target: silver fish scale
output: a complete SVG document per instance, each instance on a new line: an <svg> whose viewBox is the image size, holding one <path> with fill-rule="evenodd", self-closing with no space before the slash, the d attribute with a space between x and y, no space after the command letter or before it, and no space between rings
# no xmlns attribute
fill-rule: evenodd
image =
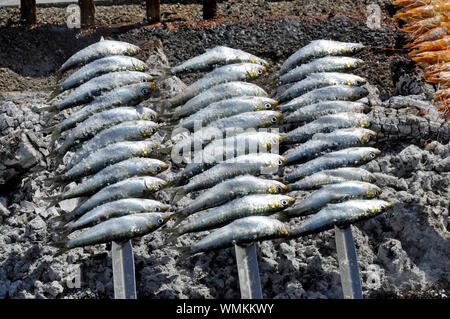
<svg viewBox="0 0 450 319"><path fill-rule="evenodd" d="M337 183L348 181L362 181L372 183L374 183L376 180L375 176L367 170L357 167L342 167L342 168L323 170L308 176L297 182L288 186L290 190L305 190L318 188L324 185L332 184Z"/></svg>
<svg viewBox="0 0 450 319"><path fill-rule="evenodd" d="M147 71L149 67L142 61L133 57L117 55L119 56L111 56L96 60L83 67L75 72L59 85L59 88L61 92L77 86L103 74L121 71Z"/></svg>
<svg viewBox="0 0 450 319"><path fill-rule="evenodd" d="M306 105L301 107L295 111L283 117L283 121L286 123L309 122L317 119L322 116L327 115L339 113L346 113L350 112L357 113L361 113L368 108L365 104L357 102L347 101L341 101L337 100L335 101L325 101L317 103Z"/></svg>
<svg viewBox="0 0 450 319"><path fill-rule="evenodd" d="M117 106L133 105L138 103L144 99L149 97L154 87L154 82L145 82L143 83L135 84L122 87L107 92L74 113L56 126L56 130L59 132L66 130L85 120L94 114L102 111L111 109Z"/></svg>
<svg viewBox="0 0 450 319"><path fill-rule="evenodd" d="M368 199L373 198L380 194L382 191L379 187L373 184L357 181L347 181L345 182L327 185L316 191L297 205L291 207L285 211L285 214L290 217L294 217L312 214L330 202L342 201L357 198L364 198Z"/></svg>
<svg viewBox="0 0 450 319"><path fill-rule="evenodd" d="M367 147L353 147L329 153L314 159L301 165L284 178L287 183L295 182L295 181L319 171L326 169L336 168L349 165L353 166L367 161L372 159L381 153L378 149Z"/></svg>
<svg viewBox="0 0 450 319"><path fill-rule="evenodd" d="M325 101L334 101L338 100L343 101L354 101L362 98L368 95L368 91L363 87L343 85L334 85L326 87L319 88L306 93L292 100L285 104L280 105L279 108L282 112L294 111L304 106Z"/></svg>
<svg viewBox="0 0 450 319"><path fill-rule="evenodd" d="M246 62L259 64L263 65L267 65L267 62L261 59L256 56L238 49L235 49L223 46L218 46L206 51L205 53L190 59L177 66L172 68L170 72L173 75L180 73L185 73L201 71L207 71L218 65L232 64L237 63L242 63Z"/></svg>
<svg viewBox="0 0 450 319"><path fill-rule="evenodd" d="M212 250L229 247L235 244L242 244L274 238L280 238L288 235L290 231L287 225L273 218L262 216L250 216L248 217L240 218L216 230L193 245L190 250L191 254L195 254L201 252L206 252Z"/></svg>
<svg viewBox="0 0 450 319"><path fill-rule="evenodd" d="M349 57L342 57L329 56L320 58L306 64L303 64L284 74L280 78L280 82L283 84L301 80L307 76L308 74L320 72L327 72L348 70L356 68L364 64L364 61L360 59Z"/></svg>
<svg viewBox="0 0 450 319"><path fill-rule="evenodd" d="M151 176L145 176L143 177L134 177L109 185L102 189L80 205L67 215L67 218L73 219L81 215L97 206L109 201L113 201L129 197L139 198L149 194L150 193L155 192L167 185L167 182L159 178Z"/></svg>
<svg viewBox="0 0 450 319"><path fill-rule="evenodd" d="M197 145L203 145L208 143L215 138L221 138L224 133L228 137L241 133L246 129L262 127L266 127L272 124L274 124L280 121L282 115L280 112L272 111L259 111L257 112L247 112L237 115L231 116L227 118L220 119L211 123L205 127L177 143L173 146L179 151L193 149Z"/></svg>
<svg viewBox="0 0 450 319"><path fill-rule="evenodd" d="M276 154L271 154L255 154L243 155L233 159L228 160L215 166L200 174L193 177L188 184L182 187L187 191L189 191L197 189L206 188L213 186L218 182L240 175L247 174L261 174L263 168L282 166L285 162L285 158Z"/></svg>
<svg viewBox="0 0 450 319"><path fill-rule="evenodd" d="M314 121L298 127L282 136L285 143L298 143L303 142L311 138L314 134L319 133L326 132L326 133L334 131L338 129L356 127L367 127L370 123L370 119L367 115L359 113L336 113L338 114L325 115Z"/></svg>
<svg viewBox="0 0 450 319"><path fill-rule="evenodd" d="M196 216L192 221L185 225L181 226L177 229L178 234L182 234L191 232L195 232L210 229L230 222L233 220L253 215L266 215L274 213L283 209L291 205L295 200L295 199L286 195L281 195L253 194L236 199L223 205L211 209L207 211L200 216Z"/></svg>
<svg viewBox="0 0 450 319"><path fill-rule="evenodd" d="M177 120L181 117L187 116L207 106L212 103L222 100L242 96L259 96L266 97L268 96L267 92L255 84L238 81L232 81L216 85L201 93L189 100L175 112L172 118Z"/></svg>
<svg viewBox="0 0 450 319"><path fill-rule="evenodd" d="M150 156L151 151L158 147L153 142L145 141L136 141L132 142L118 142L107 146L92 153L82 161L76 164L62 176L66 180L75 179L86 175L95 173L107 166L113 164L131 157L140 156Z"/></svg>
<svg viewBox="0 0 450 319"><path fill-rule="evenodd" d="M157 159L145 158L131 158L106 167L84 181L63 194L62 193L63 198L79 197L97 190L100 188L110 184L115 183L130 177L145 175L155 175L167 168L167 164Z"/></svg>
<svg viewBox="0 0 450 319"><path fill-rule="evenodd" d="M118 217L134 213L155 212L159 212L167 210L168 206L156 200L140 198L126 198L115 201L106 203L94 208L66 227L68 230L72 231L87 227L98 222L115 217Z"/></svg>
<svg viewBox="0 0 450 319"><path fill-rule="evenodd" d="M57 104L57 107L59 111L78 105L89 102L99 95L106 91L109 91L116 88L131 84L136 84L140 82L150 82L154 78L152 76L142 72L130 71L126 71L122 72L115 72L102 75L92 79L78 87L72 92L62 101Z"/></svg>
<svg viewBox="0 0 450 319"><path fill-rule="evenodd" d="M330 40L322 40L316 40L311 42L297 51L288 58L285 63L281 66L279 74L280 76L284 74L293 68L298 64L306 62L314 58L319 58L324 56L333 55L342 55L355 53L361 50L366 46L360 43L349 43Z"/></svg>
<svg viewBox="0 0 450 319"><path fill-rule="evenodd" d="M219 101L211 104L188 117L180 123L180 126L189 129L193 129L196 121L200 122L203 125L207 125L213 121L247 112L267 110L270 110L277 106L277 102L271 98L259 97L238 97Z"/></svg>
<svg viewBox="0 0 450 319"><path fill-rule="evenodd" d="M74 144L76 140L84 140L95 135L98 132L112 126L123 122L137 120L154 120L157 118L158 114L150 108L142 107L119 107L111 110L107 110L97 114L95 114L79 124L74 128L70 132L66 137L63 144L58 151L59 154L63 154Z"/></svg>
<svg viewBox="0 0 450 319"><path fill-rule="evenodd" d="M314 73L309 75L304 79L300 81L295 83L290 87L280 96L279 101L284 101L292 99L297 97L312 90L323 87L334 85L339 85L360 86L368 82L363 78L356 75L346 73L330 72L321 72L319 73Z"/></svg>
<svg viewBox="0 0 450 319"><path fill-rule="evenodd" d="M152 121L144 121L127 121L106 129L100 132L94 137L84 143L76 153L72 161L75 163L80 161L85 158L91 153L108 145L119 142L126 141L138 141L144 139L153 135L160 126L160 125Z"/></svg>
<svg viewBox="0 0 450 319"><path fill-rule="evenodd" d="M194 213L198 211L213 207L226 202L240 196L258 193L282 193L288 188L280 182L268 179L264 179L250 175L243 175L221 182L197 197L194 202L183 208L182 213L186 216Z"/></svg>
<svg viewBox="0 0 450 319"><path fill-rule="evenodd" d="M141 48L126 42L111 40L104 40L95 43L79 51L70 57L61 67L58 71L62 72L78 65L83 65L88 63L94 60L108 56L115 55L123 55L130 56L138 54Z"/></svg>
<svg viewBox="0 0 450 319"><path fill-rule="evenodd" d="M381 200L377 200L350 200L342 203L334 204L329 204L324 208L309 218L297 227L293 229L289 237L289 238L293 238L306 235L325 230L330 229L336 225L341 227L355 222L373 217L387 210L393 205L389 203Z"/></svg>
<svg viewBox="0 0 450 319"><path fill-rule="evenodd" d="M111 219L97 225L82 233L74 239L72 239L66 244L67 248L72 248L114 241L121 241L145 235L159 228L167 221L170 216L170 213L143 213L141 214L134 214Z"/></svg>
<svg viewBox="0 0 450 319"><path fill-rule="evenodd" d="M236 64L232 64L217 68L189 86L180 94L168 100L163 103L164 106L173 107L177 106L187 101L202 92L216 85L232 81L244 81L252 79L262 74L266 68L260 65L252 63L240 63Z"/></svg>

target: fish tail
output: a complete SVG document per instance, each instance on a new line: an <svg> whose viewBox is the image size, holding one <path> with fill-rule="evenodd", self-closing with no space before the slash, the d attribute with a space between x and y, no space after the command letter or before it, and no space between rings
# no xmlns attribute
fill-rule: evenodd
<svg viewBox="0 0 450 319"><path fill-rule="evenodd" d="M59 227L62 227L69 223L72 219L71 214L69 213L65 213L67 214L64 214L54 217L49 220L52 222L56 222L61 224L57 226Z"/></svg>
<svg viewBox="0 0 450 319"><path fill-rule="evenodd" d="M284 211L277 213L274 217L278 220L282 222L286 222L290 221L290 216L289 218L288 214Z"/></svg>
<svg viewBox="0 0 450 319"><path fill-rule="evenodd" d="M172 217L172 220L175 222L173 226L175 226L174 227L178 225L190 215L185 211L181 212L179 212L174 215L174 217Z"/></svg>
<svg viewBox="0 0 450 319"><path fill-rule="evenodd" d="M288 187L287 192L293 191L300 190L300 186L299 188L298 185L294 184L288 184L287 187Z"/></svg>
<svg viewBox="0 0 450 319"><path fill-rule="evenodd" d="M159 150L160 152L164 154L168 154L171 153L173 147L171 146L169 147L163 148Z"/></svg>
<svg viewBox="0 0 450 319"><path fill-rule="evenodd" d="M45 180L45 181L53 183L61 184L65 183L64 178L63 180L63 175L57 175L59 176L50 177L46 179Z"/></svg>
<svg viewBox="0 0 450 319"><path fill-rule="evenodd" d="M179 265L187 259L192 256L191 247L189 246L184 246L180 247L172 247L179 252L176 262L176 265Z"/></svg>
<svg viewBox="0 0 450 319"><path fill-rule="evenodd" d="M163 81L169 77L173 75L171 71L171 67L163 67L160 69L162 72L163 73L159 76L159 80L162 81Z"/></svg>
<svg viewBox="0 0 450 319"><path fill-rule="evenodd" d="M185 188L184 190L183 186L178 186L180 187L170 187L166 189L164 189L168 192L169 192L171 199L170 198L171 203L175 203L179 201L186 193ZM175 180L173 180L169 182L169 184L170 186L172 182L173 184Z"/></svg>
<svg viewBox="0 0 450 319"><path fill-rule="evenodd" d="M50 207L56 205L59 201L63 200L63 198L62 194L60 194L58 195L45 197L41 198L46 201L50 202Z"/></svg>
<svg viewBox="0 0 450 319"><path fill-rule="evenodd" d="M54 85L56 86L50 86L43 89L46 90L51 91L49 98L45 101L49 102L50 101L62 92L61 87L60 89L59 85Z"/></svg>
<svg viewBox="0 0 450 319"><path fill-rule="evenodd" d="M39 111L44 112L46 111L50 113L57 113L58 111L57 105L55 104L45 107L39 109Z"/></svg>
<svg viewBox="0 0 450 319"><path fill-rule="evenodd" d="M70 239L66 238L65 239L51 243L50 245L54 247L59 248L59 250L55 253L54 257L55 257L59 256L63 254L69 250L69 248L67 247L69 240Z"/></svg>
<svg viewBox="0 0 450 319"><path fill-rule="evenodd" d="M163 232L168 233L171 235L166 239L167 240L163 243L166 245L174 241L180 236L182 235L178 228L171 227L173 228L166 228L162 230Z"/></svg>

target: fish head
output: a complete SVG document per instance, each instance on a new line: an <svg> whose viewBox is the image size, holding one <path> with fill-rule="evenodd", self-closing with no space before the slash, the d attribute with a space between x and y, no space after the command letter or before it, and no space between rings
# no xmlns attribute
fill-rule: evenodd
<svg viewBox="0 0 450 319"><path fill-rule="evenodd" d="M170 219L174 214L175 213L169 212L164 212L160 213L155 213L151 215L153 215L150 222L150 226L153 228L154 227L160 227L168 222Z"/></svg>
<svg viewBox="0 0 450 319"><path fill-rule="evenodd" d="M146 173L153 175L154 174L158 174L166 170L169 166L169 165L161 161L158 161L156 162L153 161L148 163L145 169Z"/></svg>
<svg viewBox="0 0 450 319"><path fill-rule="evenodd" d="M159 115L158 113L149 108L136 107L137 111L140 112L141 116L141 119L144 120L156 121L158 119ZM138 109L139 108L141 109Z"/></svg>
<svg viewBox="0 0 450 319"><path fill-rule="evenodd" d="M382 193L382 189L380 187L370 184L372 185L368 185L368 190L366 196L368 198L374 198L378 196Z"/></svg>
<svg viewBox="0 0 450 319"><path fill-rule="evenodd" d="M159 125L155 126L143 125L141 125L139 130L142 137L149 137L156 133L157 129L158 127L159 129Z"/></svg>
<svg viewBox="0 0 450 319"><path fill-rule="evenodd" d="M263 126L266 127L276 124L280 122L282 117L282 113L280 112L276 112L272 114L268 114L271 115L267 117L263 123Z"/></svg>
<svg viewBox="0 0 450 319"><path fill-rule="evenodd" d="M367 143L373 138L377 136L377 133L371 130L365 129L361 129L360 132L360 141L363 143Z"/></svg>
<svg viewBox="0 0 450 319"><path fill-rule="evenodd" d="M272 180L271 180L269 184L270 184L267 190L268 193L273 194L277 194L286 192L288 188L286 185L278 181Z"/></svg>
<svg viewBox="0 0 450 319"><path fill-rule="evenodd" d="M148 98L155 88L155 83L153 82L144 82L139 84L138 85L137 90L135 96L136 99L139 100L142 98Z"/></svg>
<svg viewBox="0 0 450 319"><path fill-rule="evenodd" d="M278 104L278 101L275 100L267 97L262 97L258 99L258 100L256 108L258 111L267 110L271 110L277 108Z"/></svg>
<svg viewBox="0 0 450 319"><path fill-rule="evenodd" d="M283 195L279 197L278 203L279 207L284 208L290 207L291 206L295 203L296 199L296 198L289 196Z"/></svg>

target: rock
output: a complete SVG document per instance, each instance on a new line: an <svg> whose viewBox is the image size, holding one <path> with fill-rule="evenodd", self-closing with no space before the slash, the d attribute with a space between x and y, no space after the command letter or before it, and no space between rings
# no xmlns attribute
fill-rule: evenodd
<svg viewBox="0 0 450 319"><path fill-rule="evenodd" d="M71 198L73 199L69 199L61 201L58 204L61 209L66 212L70 212L76 208L79 204L80 200L79 198Z"/></svg>
<svg viewBox="0 0 450 319"><path fill-rule="evenodd" d="M64 288L63 287L59 282L55 281L52 281L50 285L46 285L44 289L45 291L53 297L55 297L60 294L64 292Z"/></svg>
<svg viewBox="0 0 450 319"><path fill-rule="evenodd" d="M7 217L8 217L12 214L11 213L0 201L0 216Z"/></svg>

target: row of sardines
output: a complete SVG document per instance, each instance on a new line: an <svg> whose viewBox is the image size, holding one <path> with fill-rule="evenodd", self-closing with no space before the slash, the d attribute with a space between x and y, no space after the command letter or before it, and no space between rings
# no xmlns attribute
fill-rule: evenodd
<svg viewBox="0 0 450 319"><path fill-rule="evenodd" d="M371 173L357 166L376 157L381 151L371 147L361 147L377 134L366 128L370 123L367 104L356 102L369 94L363 86L365 79L345 72L364 64L362 60L347 56L364 49L362 44L322 40L312 42L292 55L281 68L279 81L284 87L272 100L262 89L243 81L262 73L266 63L247 53L224 47L217 47L177 67L177 72L191 72L210 69L212 63L223 64L229 59L231 64L216 68L192 85L185 92L164 103L177 131L189 130L191 134L174 144L171 150L172 159L188 152L183 158L187 163L168 191L174 194L172 205L188 193L194 198L190 203L179 205L174 216L175 224L164 231L170 232L169 243L183 234L214 230L192 246L181 247L181 259L200 252L275 238L289 239L329 229L335 226L343 226L378 215L391 207L391 203L372 199L382 192ZM294 229L287 223L292 217L315 214ZM304 200L297 200L292 194L299 190L319 189ZM280 179L273 176L283 166L289 166L301 164ZM233 64L238 58L233 58L233 53L254 63ZM296 127L286 133L279 134L279 125ZM261 129L269 126L278 130L269 132ZM247 74L237 70L247 64ZM278 150L286 150L280 157Z"/></svg>
<svg viewBox="0 0 450 319"><path fill-rule="evenodd" d="M156 158L158 145L153 138L162 125L158 123L159 115L151 108L137 105L141 102L149 98L155 87L154 77L150 75L148 65L135 57L141 50L136 46L125 42L102 39L71 56L58 71L61 75L70 69L79 68L54 88L49 100L56 100L46 110L54 115L69 108L71 113L67 118L46 130L52 133L53 150L51 154L59 165L68 151L73 151L73 157L64 167L64 171L50 179L55 188L62 186L62 193L46 198L54 204L62 200L81 197L87 198L72 211L55 218L59 223L56 228L62 237L54 245L60 248L59 254L76 247L114 241L119 242L155 231L170 219L169 205L157 200L158 191L167 186L168 182L157 175L168 169L168 164ZM83 231L76 236L68 237L71 233L79 230ZM58 144L59 138L63 135L64 141Z"/></svg>

